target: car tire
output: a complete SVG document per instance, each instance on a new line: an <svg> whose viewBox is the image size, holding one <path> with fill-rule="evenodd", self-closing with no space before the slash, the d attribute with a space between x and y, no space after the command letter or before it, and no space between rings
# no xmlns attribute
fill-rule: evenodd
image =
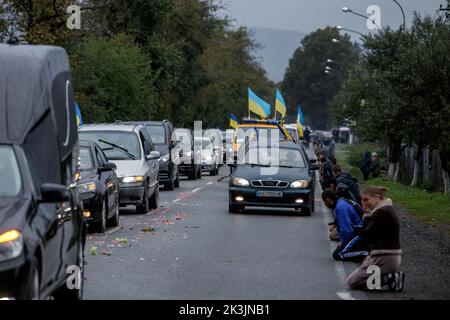
<svg viewBox="0 0 450 320"><path fill-rule="evenodd" d="M299 215L302 216L311 216L311 208L307 207L302 207L304 208L298 209L295 210L299 210Z"/></svg>
<svg viewBox="0 0 450 320"><path fill-rule="evenodd" d="M217 164L214 164L214 166L212 170L210 172L210 176L215 176L217 172Z"/></svg>
<svg viewBox="0 0 450 320"><path fill-rule="evenodd" d="M63 283L60 288L58 288L54 295L55 300L74 301L82 300L84 291L84 247L83 243L80 238L78 253L77 261L77 265L80 271L80 287L78 290L77 288L69 289L66 282Z"/></svg>
<svg viewBox="0 0 450 320"><path fill-rule="evenodd" d="M311 212L315 212L315 197L313 193L311 203Z"/></svg>
<svg viewBox="0 0 450 320"><path fill-rule="evenodd" d="M174 181L174 186L175 188L179 188L180 186L180 176L179 172L177 172L177 176L175 182Z"/></svg>
<svg viewBox="0 0 450 320"><path fill-rule="evenodd" d="M109 220L109 224L111 227L115 227L118 226L120 221L119 212L119 202L117 199L116 202L114 216Z"/></svg>
<svg viewBox="0 0 450 320"><path fill-rule="evenodd" d="M196 176L197 174L197 179L202 179L202 170L200 165L199 164L197 171Z"/></svg>
<svg viewBox="0 0 450 320"><path fill-rule="evenodd" d="M169 191L173 191L175 187L175 183L174 179L172 179L168 182L165 182L164 185L164 190Z"/></svg>
<svg viewBox="0 0 450 320"><path fill-rule="evenodd" d="M145 186L143 199L141 204L136 206L136 212L139 213L145 214L146 213L149 211L149 206L148 189L148 185L146 184ZM159 189L158 187L155 189Z"/></svg>
<svg viewBox="0 0 450 320"><path fill-rule="evenodd" d="M107 225L107 207L106 200L102 202L102 207L100 215L100 220L95 223L94 226L94 232L97 233L103 233L106 231Z"/></svg>
<svg viewBox="0 0 450 320"><path fill-rule="evenodd" d="M150 210L153 210L158 208L159 194L159 187L156 187L154 192L150 199L149 200L149 204Z"/></svg>
<svg viewBox="0 0 450 320"><path fill-rule="evenodd" d="M18 295L18 300L40 300L40 278L39 269L35 258L30 264L28 271L25 275Z"/></svg>
<svg viewBox="0 0 450 320"><path fill-rule="evenodd" d="M240 213L244 208L240 206L237 205L229 204L229 213L234 213L232 214Z"/></svg>

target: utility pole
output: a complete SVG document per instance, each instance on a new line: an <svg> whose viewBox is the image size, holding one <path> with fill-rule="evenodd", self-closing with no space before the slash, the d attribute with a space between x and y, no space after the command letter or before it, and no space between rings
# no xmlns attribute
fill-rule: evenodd
<svg viewBox="0 0 450 320"><path fill-rule="evenodd" d="M447 0L447 5L446 9L441 3L439 10L441 12L445 12L446 18L449 19L450 17L450 0Z"/></svg>

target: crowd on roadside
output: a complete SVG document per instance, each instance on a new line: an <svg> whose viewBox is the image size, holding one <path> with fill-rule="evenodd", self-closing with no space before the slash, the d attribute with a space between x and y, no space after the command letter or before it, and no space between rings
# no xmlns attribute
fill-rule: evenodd
<svg viewBox="0 0 450 320"><path fill-rule="evenodd" d="M322 199L326 207L331 210L333 221L329 223L329 237L331 241L336 241L337 245L331 257L338 261L351 261L360 263L359 267L348 277L347 282L351 289L366 289L386 291L403 291L405 274L400 270L402 255L399 233L400 229L398 216L390 199L386 197L387 188L368 185L360 186L357 179L349 173L342 170L334 155L334 146L326 146L322 141L313 141L313 147L320 165L320 181L322 188ZM361 170L366 181L371 173L373 178L379 176L379 163L376 153L365 152ZM379 283L373 278L373 274L378 271L380 276Z"/></svg>

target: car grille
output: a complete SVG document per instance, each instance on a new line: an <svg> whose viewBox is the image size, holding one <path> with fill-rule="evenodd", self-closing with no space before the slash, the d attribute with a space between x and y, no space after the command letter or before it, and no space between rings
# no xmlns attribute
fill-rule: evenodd
<svg viewBox="0 0 450 320"><path fill-rule="evenodd" d="M256 187L269 188L285 188L287 187L289 183L285 181L275 180L252 180L251 182L252 186Z"/></svg>

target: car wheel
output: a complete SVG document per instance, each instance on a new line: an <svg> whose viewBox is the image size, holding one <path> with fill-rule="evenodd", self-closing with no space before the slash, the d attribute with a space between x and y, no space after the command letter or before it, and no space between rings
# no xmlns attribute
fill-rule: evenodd
<svg viewBox="0 0 450 320"><path fill-rule="evenodd" d="M18 300L40 300L40 276L36 261L35 259L31 264L28 273L23 280L21 288L19 292Z"/></svg>
<svg viewBox="0 0 450 320"><path fill-rule="evenodd" d="M311 209L308 207L302 207L304 208L299 209L301 208L296 208L296 211L298 211L300 216L311 216Z"/></svg>
<svg viewBox="0 0 450 320"><path fill-rule="evenodd" d="M178 171L176 179L174 183L174 187L177 188L181 187L180 186L180 176Z"/></svg>
<svg viewBox="0 0 450 320"><path fill-rule="evenodd" d="M160 188L156 187L154 192L151 198L150 199L150 204L149 206L151 210L157 209L158 208L159 194L159 189Z"/></svg>
<svg viewBox="0 0 450 320"><path fill-rule="evenodd" d="M136 206L136 209L137 213L147 213L149 210L149 206L148 189L148 185L146 184L145 186L143 199L141 204ZM159 189L157 186L156 189Z"/></svg>
<svg viewBox="0 0 450 320"><path fill-rule="evenodd" d="M114 216L109 220L110 224L111 227L115 227L119 225L119 219L120 221L119 214L119 202L117 199L116 202Z"/></svg>
<svg viewBox="0 0 450 320"><path fill-rule="evenodd" d="M196 175L197 173L197 178L200 179L202 179L202 170L200 165L199 164L197 172Z"/></svg>
<svg viewBox="0 0 450 320"><path fill-rule="evenodd" d="M229 213L240 213L244 208L240 206L231 204L229 204Z"/></svg>
<svg viewBox="0 0 450 320"><path fill-rule="evenodd" d="M315 198L313 193L311 203L311 211L314 212L315 212Z"/></svg>
<svg viewBox="0 0 450 320"><path fill-rule="evenodd" d="M165 182L164 185L164 190L166 190L170 191L174 190L175 186L174 178L173 180L172 178L169 182Z"/></svg>
<svg viewBox="0 0 450 320"><path fill-rule="evenodd" d="M214 176L216 175L217 167L216 169L217 165L218 164L214 164L214 165L210 172L210 176Z"/></svg>
<svg viewBox="0 0 450 320"><path fill-rule="evenodd" d="M106 199L102 204L102 208L101 210L100 217L99 221L94 224L96 233L103 233L106 231L107 223L107 208Z"/></svg>

